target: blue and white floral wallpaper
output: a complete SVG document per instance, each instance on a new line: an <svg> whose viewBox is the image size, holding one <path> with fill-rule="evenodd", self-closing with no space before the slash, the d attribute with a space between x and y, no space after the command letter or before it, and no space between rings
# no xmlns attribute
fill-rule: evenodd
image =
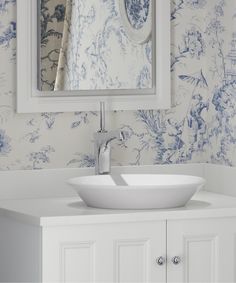
<svg viewBox="0 0 236 283"><path fill-rule="evenodd" d="M193 162L207 162L236 166L236 4L235 0L171 0L172 6L170 18L172 26L172 41L171 64L173 105L172 109L165 111L125 111L110 113L109 118L112 128L122 128L129 132L128 140L123 143L118 142L113 144L113 165L163 164ZM98 129L98 117L96 112L57 113L30 114L24 115L15 113L16 83L16 10L15 0L0 0L0 170L55 168L62 167L88 167L94 165L92 136L94 131Z"/></svg>

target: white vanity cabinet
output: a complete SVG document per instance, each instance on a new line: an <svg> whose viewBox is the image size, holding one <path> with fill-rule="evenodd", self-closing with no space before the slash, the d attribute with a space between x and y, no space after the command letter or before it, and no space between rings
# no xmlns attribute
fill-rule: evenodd
<svg viewBox="0 0 236 283"><path fill-rule="evenodd" d="M169 260L167 266L168 282L202 282L206 283L211 282L236 282L236 218L215 218L211 219L167 221L167 256ZM176 265L171 263L171 259L176 255L180 257L181 261L180 263Z"/></svg>
<svg viewBox="0 0 236 283"><path fill-rule="evenodd" d="M159 221L157 222L123 223L70 226L64 227L51 227L43 229L43 236L42 240L43 246L42 265L43 282L82 282L162 282L166 282L166 276L165 265L161 266L157 266L156 261L157 256L161 256L165 257L166 251L166 221Z"/></svg>
<svg viewBox="0 0 236 283"><path fill-rule="evenodd" d="M229 283L236 282L236 198L202 191L196 194L186 207L175 209L139 211L107 210L88 208L74 196L68 197L0 200L0 282L81 283L87 282L92 283L155 283L185 283L207 283L214 282Z"/></svg>
<svg viewBox="0 0 236 283"><path fill-rule="evenodd" d="M235 282L236 278L235 274L236 266L235 260L236 252L236 218L214 218L210 219L173 220L161 221L117 223L54 227L47 227L43 229L43 254L42 258L43 266L43 282L117 282L127 283L148 282Z"/></svg>

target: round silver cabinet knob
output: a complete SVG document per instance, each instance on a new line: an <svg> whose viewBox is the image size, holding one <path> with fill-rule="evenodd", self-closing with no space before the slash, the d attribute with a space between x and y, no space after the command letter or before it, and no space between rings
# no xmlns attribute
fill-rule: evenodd
<svg viewBox="0 0 236 283"><path fill-rule="evenodd" d="M172 262L175 266L176 265L180 264L181 260L182 259L178 256L176 256L172 258Z"/></svg>
<svg viewBox="0 0 236 283"><path fill-rule="evenodd" d="M166 260L164 257L160 256L161 257L158 257L156 261L159 266L163 266L165 264Z"/></svg>

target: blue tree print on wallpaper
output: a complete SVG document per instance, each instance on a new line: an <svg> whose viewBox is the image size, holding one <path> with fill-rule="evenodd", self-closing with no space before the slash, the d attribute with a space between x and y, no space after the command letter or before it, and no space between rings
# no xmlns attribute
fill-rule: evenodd
<svg viewBox="0 0 236 283"><path fill-rule="evenodd" d="M0 129L0 157L3 156L7 155L11 150L10 141L12 140L6 135L5 131Z"/></svg>
<svg viewBox="0 0 236 283"><path fill-rule="evenodd" d="M192 98L192 106L189 112L188 119L188 127L192 129L194 132L194 142L195 144L198 140L198 134L200 137L198 147L198 149L201 149L208 140L206 135L207 133L207 125L205 121L201 115L203 110L207 108L208 111L209 103L203 101L203 97L199 94L194 94ZM204 137L205 135L205 139L204 141Z"/></svg>
<svg viewBox="0 0 236 283"><path fill-rule="evenodd" d="M172 2L171 16L171 20L175 20L177 17L185 7L195 9L202 9L206 6L207 2L207 0L174 0L170 1Z"/></svg>
<svg viewBox="0 0 236 283"><path fill-rule="evenodd" d="M210 21L207 27L205 32L209 39L209 44L213 49L217 49L217 53L215 55L213 63L214 64L210 71L214 73L213 75L217 75L223 80L225 76L225 56L223 51L223 47L224 43L223 34L225 30L225 28L222 24L222 19L224 16L224 8L226 4L224 0L222 0L216 5L215 5L213 13L214 13L214 16L210 18Z"/></svg>
<svg viewBox="0 0 236 283"><path fill-rule="evenodd" d="M173 0L172 3L171 18L171 20L175 20L177 17L177 16L179 13L184 7L184 0Z"/></svg>
<svg viewBox="0 0 236 283"><path fill-rule="evenodd" d="M208 109L209 103L203 101L203 97L198 93L198 90L202 88L208 88L208 85L201 69L200 72L192 75L180 75L179 78L184 81L185 81L193 86L193 90L192 95L190 99L189 104L187 108L187 114L183 121L183 125L184 127L187 120L188 122L188 127L194 131L194 143L198 142L197 141L198 134L200 134L200 144L204 146L204 142L203 139L206 134L207 129L207 125L203 118L202 119L201 114L204 109ZM198 146L198 149L202 147Z"/></svg>
<svg viewBox="0 0 236 283"><path fill-rule="evenodd" d="M217 2L213 9L212 14L209 18L209 22L205 33L209 36L209 44L216 51L212 57L212 66L210 70L212 77L216 82L215 87L212 93L212 117L209 126L209 142L212 147L214 147L214 151L211 150L210 161L214 163L218 163L232 166L233 164L231 152L233 151L236 144L236 136L235 132L236 128L235 122L236 116L236 33L233 32L230 44L225 43L224 35L226 31L223 21L225 13L224 11L227 2L223 0ZM225 54L226 44L230 46L228 54Z"/></svg>
<svg viewBox="0 0 236 283"><path fill-rule="evenodd" d="M200 59L204 54L205 46L205 44L201 31L197 30L194 27L189 30L183 35L183 39L176 49L177 51L171 53L171 71L173 71L176 64L180 62L181 62L182 59L187 57L188 56L192 58Z"/></svg>
<svg viewBox="0 0 236 283"><path fill-rule="evenodd" d="M221 163L229 165L233 165L228 154L229 149L231 144L236 144L235 126L232 125L232 120L236 118L236 81L232 81L227 83L220 88L215 90L212 101L216 111L216 120L213 129L211 130L209 138L213 138L218 137L220 140L220 146L214 157L213 155L211 159L215 162Z"/></svg>
<svg viewBox="0 0 236 283"><path fill-rule="evenodd" d="M183 41L178 44L172 44L171 61L171 71L173 72L176 64L181 63L184 58L190 57L199 59L204 56L205 48L206 48L201 29L199 30L198 26L192 25L191 29L186 30L182 37L183 37ZM171 21L174 22L180 14L186 12L187 8L194 9L203 9L207 3L206 0L173 0L172 2L171 17Z"/></svg>
<svg viewBox="0 0 236 283"><path fill-rule="evenodd" d="M203 116L203 111L208 109L209 105L208 100L204 99L200 93L203 90L208 88L208 84L201 69L199 72L191 75L183 75L179 76L180 79L193 87L192 93L187 104L186 114L183 119L179 120L173 118L173 113L174 109L166 111L141 110L137 112L137 119L146 126L147 133L139 134L127 125L122 128L129 132L129 138L133 138L136 137L139 141L140 145L134 149L137 153L136 157L136 161L134 164L139 165L142 154L145 154L145 151L153 151L157 154L153 159L154 164L162 164L181 163L192 160L194 154L197 152L205 151L208 143L207 128L207 124ZM184 134L187 135L187 142Z"/></svg>
<svg viewBox="0 0 236 283"><path fill-rule="evenodd" d="M136 149L139 156L142 151L146 151L153 150L157 153L153 160L155 164L166 164L173 163L174 161L178 162L179 158L179 150L184 147L184 143L181 138L182 132L182 123L170 118L161 111L155 111L151 110L147 111L145 110L141 110L137 112L137 119L144 123L147 130L147 134L138 135L141 143L141 147Z"/></svg>

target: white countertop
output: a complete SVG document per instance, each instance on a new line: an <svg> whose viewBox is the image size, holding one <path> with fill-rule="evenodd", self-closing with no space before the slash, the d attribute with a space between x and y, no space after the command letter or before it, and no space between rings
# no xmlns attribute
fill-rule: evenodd
<svg viewBox="0 0 236 283"><path fill-rule="evenodd" d="M191 201L184 207L180 208L170 209L137 211L98 209L87 207L78 197L60 198L47 198L12 200L0 200L0 216L6 216L35 225L39 225L44 227L48 226L86 224L99 223L145 221L184 219L197 218L233 217L236 217L236 198L208 192L206 191L202 191L195 195Z"/></svg>
<svg viewBox="0 0 236 283"><path fill-rule="evenodd" d="M69 178L94 174L94 168L54 169L48 170L0 171L0 217L11 217L19 221L23 221L30 224L44 226L87 224L92 223L101 223L162 220L221 217L236 217L236 168L198 164L184 164L180 165L131 166L123 167L112 167L113 173L144 173L167 174L183 174L199 176L207 180L206 191L199 192L184 208L161 210L135 211L123 211L88 208L80 201L75 192L66 182ZM218 194L218 192L231 194L234 197Z"/></svg>

